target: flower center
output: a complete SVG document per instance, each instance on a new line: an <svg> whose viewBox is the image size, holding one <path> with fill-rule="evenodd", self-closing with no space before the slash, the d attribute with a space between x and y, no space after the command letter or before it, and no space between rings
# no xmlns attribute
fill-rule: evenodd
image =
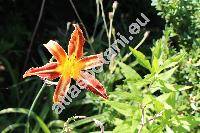
<svg viewBox="0 0 200 133"><path fill-rule="evenodd" d="M80 76L80 72L83 68L83 64L79 62L81 60L77 60L75 56L74 55L70 55L72 56L66 58L65 61L61 66L62 68L61 67L61 72L63 76L68 76L69 74L71 78L78 78Z"/></svg>

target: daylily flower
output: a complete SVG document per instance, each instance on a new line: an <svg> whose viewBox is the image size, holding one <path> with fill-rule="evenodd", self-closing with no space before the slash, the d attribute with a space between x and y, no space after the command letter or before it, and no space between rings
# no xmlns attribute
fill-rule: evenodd
<svg viewBox="0 0 200 133"><path fill-rule="evenodd" d="M67 91L69 87L71 82L71 78L72 78L78 82L84 82L84 87L88 90L99 96L103 97L105 99L109 98L107 97L106 91L101 83L92 75L85 71L86 70L96 67L101 66L103 62L102 61L103 56L100 54L83 57L83 48L85 41L85 39L82 31L78 25L74 25L75 29L72 34L69 42L68 49L68 55L65 51L57 42L50 40L47 44L43 44L54 57L56 61L57 62L51 62L41 67L31 68L27 71L24 73L23 78L30 76L36 75L43 79L53 80L60 77L60 78L56 87L53 98L53 102L55 103L59 102L59 96L64 96L64 95Z"/></svg>

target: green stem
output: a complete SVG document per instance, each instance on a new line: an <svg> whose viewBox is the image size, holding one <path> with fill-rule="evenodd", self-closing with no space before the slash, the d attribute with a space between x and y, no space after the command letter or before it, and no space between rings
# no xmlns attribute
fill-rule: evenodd
<svg viewBox="0 0 200 133"><path fill-rule="evenodd" d="M27 133L29 133L29 126L30 128L29 122L31 114L31 113L33 110L36 104L36 103L38 100L41 94L46 86L46 83L44 83L37 94L31 106L28 114L27 123Z"/></svg>
<svg viewBox="0 0 200 133"><path fill-rule="evenodd" d="M30 125L29 122L31 114L31 111L32 113L34 106L35 108L36 103L38 100L41 94L46 86L46 83L43 83L43 84L36 96L32 104L28 113L28 116L26 126L27 124L26 129L26 133L29 133L29 129ZM53 56L52 56L49 62L53 62L54 58Z"/></svg>
<svg viewBox="0 0 200 133"><path fill-rule="evenodd" d="M28 118L29 118L34 107L39 97L46 86L46 83L44 83L36 96L36 97L33 102L30 109L28 114Z"/></svg>

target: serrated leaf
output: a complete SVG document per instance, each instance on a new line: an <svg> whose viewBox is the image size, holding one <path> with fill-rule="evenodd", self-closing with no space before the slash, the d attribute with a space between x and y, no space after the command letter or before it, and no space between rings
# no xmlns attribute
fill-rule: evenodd
<svg viewBox="0 0 200 133"><path fill-rule="evenodd" d="M171 93L165 93L158 97L157 96L157 100L158 100L163 104L165 109L170 109L174 108L175 104L175 93L173 92L169 92Z"/></svg>
<svg viewBox="0 0 200 133"><path fill-rule="evenodd" d="M110 92L110 95L114 95L118 97L123 99L124 100L132 100L137 102L141 102L142 99L143 98L138 95L133 94L135 93L131 93L123 91L113 91L115 92Z"/></svg>
<svg viewBox="0 0 200 133"><path fill-rule="evenodd" d="M172 77L173 74L178 67L175 67L163 73L159 74L158 78L161 80L167 80Z"/></svg>
<svg viewBox="0 0 200 133"><path fill-rule="evenodd" d="M165 61L161 67L159 68L159 72L161 72L163 70L174 66L177 65L178 62L182 60L185 55L185 53L180 53L182 54L179 54L175 56L171 57Z"/></svg>
<svg viewBox="0 0 200 133"><path fill-rule="evenodd" d="M120 62L118 63L121 68L121 71L126 78L128 80L137 81L143 78L141 78L141 77L134 69L127 65L123 63Z"/></svg>
<svg viewBox="0 0 200 133"><path fill-rule="evenodd" d="M109 105L113 108L118 112L126 116L131 116L133 114L133 110L134 110L137 108L126 103L122 103L114 101L105 101L104 103L108 104Z"/></svg>
<svg viewBox="0 0 200 133"><path fill-rule="evenodd" d="M139 90L143 87L147 85L153 81L154 79L154 74L149 74L147 75L146 75L144 79L137 81L138 82L128 81L127 83L131 91L134 92L135 90L141 92Z"/></svg>
<svg viewBox="0 0 200 133"><path fill-rule="evenodd" d="M147 60L144 54L139 51L137 51L137 50L130 47L129 47L132 53L136 58L136 59L140 65L146 68L150 71L151 71L151 66L149 60Z"/></svg>
<svg viewBox="0 0 200 133"><path fill-rule="evenodd" d="M125 121L121 124L117 125L113 131L113 133L123 133L121 132L125 133L129 133L132 132L131 129L131 121L129 120L130 121L127 120Z"/></svg>

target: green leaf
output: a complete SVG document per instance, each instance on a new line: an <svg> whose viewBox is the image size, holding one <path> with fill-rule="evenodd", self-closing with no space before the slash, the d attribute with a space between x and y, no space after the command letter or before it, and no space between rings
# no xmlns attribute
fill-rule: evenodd
<svg viewBox="0 0 200 133"><path fill-rule="evenodd" d="M138 51L137 50L130 47L129 47L132 53L136 58L139 64L146 68L150 71L151 71L151 66L149 60L147 60L144 54Z"/></svg>
<svg viewBox="0 0 200 133"><path fill-rule="evenodd" d="M183 116L179 115L174 117L176 121L177 122L173 122L177 125L176 126L175 130L185 132L191 132L191 129L194 129L194 127L198 126L200 122L199 117L191 116Z"/></svg>
<svg viewBox="0 0 200 133"><path fill-rule="evenodd" d="M158 100L154 98L153 102L154 106L156 112L160 112L164 110L164 104L159 101Z"/></svg>
<svg viewBox="0 0 200 133"><path fill-rule="evenodd" d="M175 89L179 91L182 91L187 90L193 87L194 86L190 86L180 85L175 85Z"/></svg>
<svg viewBox="0 0 200 133"><path fill-rule="evenodd" d="M158 58L154 56L153 58L152 65L152 72L151 70L152 74L154 71L156 74L159 69L159 63Z"/></svg>
<svg viewBox="0 0 200 133"><path fill-rule="evenodd" d="M136 82L132 81L128 81L127 83L131 91L133 92L137 91L135 92L141 93L140 89L145 86L152 82L155 78L155 75L153 74L149 74L145 76L145 78Z"/></svg>
<svg viewBox="0 0 200 133"><path fill-rule="evenodd" d="M12 124L7 127L0 132L2 133L6 133L11 132L17 128L20 127L25 127L26 125L27 124L15 123L17 124Z"/></svg>
<svg viewBox="0 0 200 133"><path fill-rule="evenodd" d="M175 107L176 100L175 97L175 93L173 92L169 92L171 93L165 93L158 97L157 96L157 100L158 100L163 104L165 109L171 109Z"/></svg>
<svg viewBox="0 0 200 133"><path fill-rule="evenodd" d="M111 97L113 95L119 97L117 98L122 98L124 100L132 100L137 102L141 102L142 99L143 98L138 95L133 94L135 93L131 93L124 91L113 91L115 92L110 92Z"/></svg>
<svg viewBox="0 0 200 133"><path fill-rule="evenodd" d="M144 95L144 97L142 103L145 105L150 104L152 102L153 96L151 95Z"/></svg>
<svg viewBox="0 0 200 133"><path fill-rule="evenodd" d="M133 114L133 110L136 110L136 107L130 105L126 103L122 103L114 101L105 101L104 103L108 104L109 105L113 108L118 112L126 116L131 116Z"/></svg>
<svg viewBox="0 0 200 133"><path fill-rule="evenodd" d="M121 132L126 133L130 133L134 131L131 131L131 120L125 120L124 122L116 126L114 130L113 129L113 133L123 133Z"/></svg>
<svg viewBox="0 0 200 133"><path fill-rule="evenodd" d="M44 120L46 119L44 118L46 118L49 111L50 110L48 102L47 104L46 102L42 109L40 115L41 119ZM38 123L34 128L32 132L39 132L40 129Z"/></svg>
<svg viewBox="0 0 200 133"><path fill-rule="evenodd" d="M185 55L187 53L181 53L177 55L169 58L170 59L167 59L159 69L159 73L160 72L163 70L174 66L178 64L177 63L181 61Z"/></svg>
<svg viewBox="0 0 200 133"><path fill-rule="evenodd" d="M64 126L64 124L65 122L61 120L53 120L55 121L51 121L48 125L48 128L55 127L63 128Z"/></svg>
<svg viewBox="0 0 200 133"><path fill-rule="evenodd" d="M161 80L159 80L161 85L162 85L161 88L162 91L165 92L172 92L173 90L173 92L177 91L174 86L174 85L168 83Z"/></svg>
<svg viewBox="0 0 200 133"><path fill-rule="evenodd" d="M161 40L157 40L159 41L156 41L155 47L152 48L152 54L153 58L156 57L157 59L161 59L160 58L162 51L162 44Z"/></svg>
<svg viewBox="0 0 200 133"><path fill-rule="evenodd" d="M20 113L28 115L29 111L28 109L20 108L7 108L9 109L4 109L0 111L0 115L10 113ZM40 117L33 112L31 112L31 116L36 120L42 129L44 133L50 133L50 131L47 126Z"/></svg>
<svg viewBox="0 0 200 133"><path fill-rule="evenodd" d="M121 68L121 71L128 81L129 80L133 81L137 81L143 78L141 78L141 77L134 69L127 65L123 63L120 62L118 63Z"/></svg>
<svg viewBox="0 0 200 133"><path fill-rule="evenodd" d="M172 129L167 125L166 126L166 132L169 133L174 133Z"/></svg>
<svg viewBox="0 0 200 133"><path fill-rule="evenodd" d="M159 74L158 78L161 80L167 80L172 77L173 74L178 67L175 67L163 73Z"/></svg>
<svg viewBox="0 0 200 133"><path fill-rule="evenodd" d="M163 128L162 125L154 124L153 123L150 127L150 131L148 132L155 133L164 133L162 132Z"/></svg>

